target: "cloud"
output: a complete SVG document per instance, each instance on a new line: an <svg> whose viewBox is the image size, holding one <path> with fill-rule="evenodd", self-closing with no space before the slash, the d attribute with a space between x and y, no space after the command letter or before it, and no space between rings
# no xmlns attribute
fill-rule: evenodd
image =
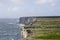
<svg viewBox="0 0 60 40"><path fill-rule="evenodd" d="M20 8L19 7L16 7L12 8L12 11L16 11Z"/></svg>
<svg viewBox="0 0 60 40"><path fill-rule="evenodd" d="M57 0L49 0L49 1L52 7L53 5L53 8L56 4Z"/></svg>
<svg viewBox="0 0 60 40"><path fill-rule="evenodd" d="M54 6L57 4L53 3L50 5L54 7Z"/></svg>
<svg viewBox="0 0 60 40"><path fill-rule="evenodd" d="M43 4L47 2L47 0L36 0L36 3L39 4Z"/></svg>
<svg viewBox="0 0 60 40"><path fill-rule="evenodd" d="M14 12L19 10L19 7L10 7L9 6L8 11L10 11Z"/></svg>
<svg viewBox="0 0 60 40"><path fill-rule="evenodd" d="M16 4L24 4L24 0L9 0L12 2Z"/></svg>
<svg viewBox="0 0 60 40"><path fill-rule="evenodd" d="M16 2L17 3L22 1L20 0L11 0L12 2Z"/></svg>
<svg viewBox="0 0 60 40"><path fill-rule="evenodd" d="M51 3L52 5L58 0L35 0L35 3L38 4L42 4Z"/></svg>
<svg viewBox="0 0 60 40"><path fill-rule="evenodd" d="M3 6L2 2L1 4L0 2L0 6Z"/></svg>

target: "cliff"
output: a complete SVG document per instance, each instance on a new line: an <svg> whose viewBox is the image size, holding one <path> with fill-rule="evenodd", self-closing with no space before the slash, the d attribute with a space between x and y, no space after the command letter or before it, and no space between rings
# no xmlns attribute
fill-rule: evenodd
<svg viewBox="0 0 60 40"><path fill-rule="evenodd" d="M48 17L45 16L43 17L21 17L20 20L20 24L26 24L24 26L20 27L22 38L22 40L60 40L60 16L46 16Z"/></svg>

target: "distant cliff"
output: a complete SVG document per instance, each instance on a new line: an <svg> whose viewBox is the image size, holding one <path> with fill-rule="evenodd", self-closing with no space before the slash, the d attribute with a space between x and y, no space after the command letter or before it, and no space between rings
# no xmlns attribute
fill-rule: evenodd
<svg viewBox="0 0 60 40"><path fill-rule="evenodd" d="M20 20L20 22L18 23L28 25L32 22L36 20L36 18L34 17L21 17Z"/></svg>
<svg viewBox="0 0 60 40"><path fill-rule="evenodd" d="M39 18L60 18L60 16L32 16L30 17L20 17L19 22L21 24L29 25L30 23L36 21L38 17Z"/></svg>

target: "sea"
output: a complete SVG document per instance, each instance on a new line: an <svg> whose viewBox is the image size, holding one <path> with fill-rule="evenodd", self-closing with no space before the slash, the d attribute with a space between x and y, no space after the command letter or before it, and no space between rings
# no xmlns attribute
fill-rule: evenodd
<svg viewBox="0 0 60 40"><path fill-rule="evenodd" d="M21 33L19 29L19 24L18 26L19 22L18 20L20 19L10 18L11 19L7 18L1 18L0 21L0 40L20 40L20 35L21 37L20 33Z"/></svg>

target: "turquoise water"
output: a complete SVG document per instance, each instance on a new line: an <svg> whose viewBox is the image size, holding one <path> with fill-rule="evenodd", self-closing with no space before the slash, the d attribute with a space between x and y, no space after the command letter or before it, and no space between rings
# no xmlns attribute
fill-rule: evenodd
<svg viewBox="0 0 60 40"><path fill-rule="evenodd" d="M18 28L18 24L17 26L18 22L18 19L0 19L0 40L20 40L20 30Z"/></svg>

